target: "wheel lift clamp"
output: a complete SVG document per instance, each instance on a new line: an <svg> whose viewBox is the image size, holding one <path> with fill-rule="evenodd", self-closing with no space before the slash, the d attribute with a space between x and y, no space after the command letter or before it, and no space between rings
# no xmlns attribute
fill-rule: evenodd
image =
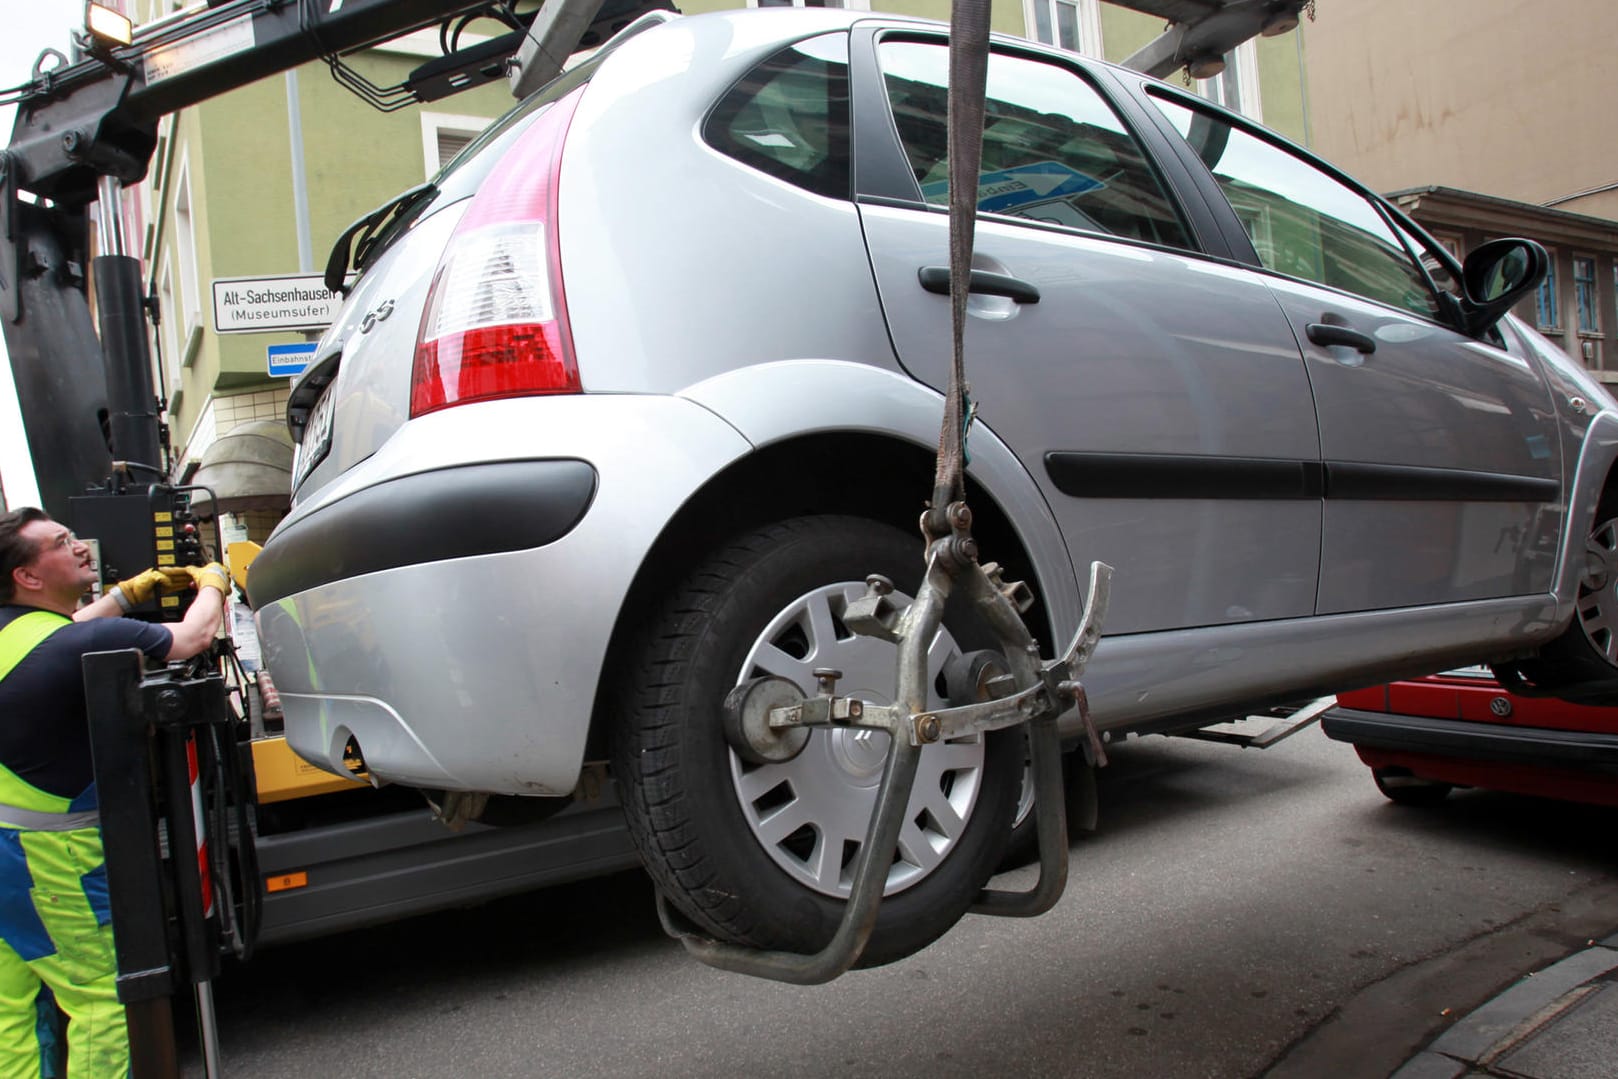
<svg viewBox="0 0 1618 1079"><path fill-rule="evenodd" d="M1039 647L1019 616L1034 600L1025 583L1004 581L996 564L980 564L964 494L965 438L973 415L963 369L965 314L970 278L986 95L990 0L952 0L948 100L952 356L932 499L921 520L927 570L915 600L901 611L888 597L893 585L877 575L867 580L867 593L846 610L843 622L855 633L889 640L898 646L896 703L886 707L834 694L839 671L816 669L819 695L805 699L794 682L770 676L739 685L725 700L723 720L727 740L740 756L757 761L791 759L814 727L860 727L888 731L890 744L873 814L854 869L849 898L837 929L822 951L812 954L764 950L708 939L693 931L659 894L658 909L663 928L700 961L722 969L796 984L821 984L842 975L857 963L873 931L923 747L945 739L1028 724L1040 869L1035 885L1025 893L984 889L970 909L977 914L1031 917L1052 909L1066 887L1068 850L1057 717L1077 705L1097 765L1107 762L1078 678L1099 640L1110 591L1111 566L1092 562L1083 616L1068 650L1052 662L1041 664ZM959 588L994 634L1007 672L987 682L982 700L929 710L927 648L941 624L946 601Z"/></svg>
<svg viewBox="0 0 1618 1079"><path fill-rule="evenodd" d="M193 987L201 1051L207 1076L219 1075L217 1033L210 986L226 950L247 959L256 935L262 898L247 807L251 799L250 757L241 748L223 677L212 667L192 661L146 675L139 650L86 654L83 667L118 971L118 994L126 1009L131 1051L131 1075L137 1079L166 1079L180 1075L170 997L186 982Z"/></svg>

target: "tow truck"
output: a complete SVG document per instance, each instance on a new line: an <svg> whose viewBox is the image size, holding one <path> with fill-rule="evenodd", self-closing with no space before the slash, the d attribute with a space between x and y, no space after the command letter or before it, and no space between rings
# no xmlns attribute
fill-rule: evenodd
<svg viewBox="0 0 1618 1079"><path fill-rule="evenodd" d="M139 28L94 5L83 57L51 67L36 64L31 81L13 93L19 107L10 145L0 156L0 313L45 509L72 523L98 505L104 566L114 553L163 550L145 506L154 498L183 499L162 470L157 401L150 385L146 324L151 304L142 294L140 261L127 252L117 209L123 190L142 180L157 144L157 121L166 114L308 61L326 59L338 71L344 55L420 29L482 17L499 19L509 32L421 65L397 91L410 101L426 101L504 77L519 96L549 81L574 51L597 43L640 16L670 9L666 0L553 0L523 15L510 0L211 0ZM1091 609L1072 646L1054 662L1038 666L1000 587L978 567L962 490L959 343L928 535L930 588L943 592L956 583L976 595L1013 666L987 698L920 716L900 706L849 713L850 701L830 695L800 700L772 685L740 687L725 721L765 746L785 727L849 723L892 730L897 736L865 851L891 850L919 745L948 730L986 730L1030 722L1041 854L1040 880L1028 894L985 893L977 910L1026 916L1050 908L1065 882L1066 845L1054 724L1055 714L1084 699L1076 677L1099 635L1106 590L1105 567L1091 578ZM355 892L376 888L397 897L401 878L442 876L445 870L378 821L373 804L354 819L325 819L304 796L332 780L292 778L264 818L287 817L283 854L326 845L356 866L372 857L378 877L354 874ZM1131 61L1156 75L1217 55L1269 27L1295 25L1306 0L1140 0L1124 5L1169 19L1165 33ZM843 929L820 955L757 954L665 924L694 955L714 965L789 981L828 981L858 959L882 895L878 858L862 859ZM967 106L982 94L982 63L973 77L969 61L987 56L988 1L956 0L953 16L965 66L955 94ZM943 600L924 590L908 613L891 611L874 598L868 620L875 632L915 641L935 628ZM385 908L386 915L547 881L555 875L468 881L456 868L462 887ZM267 777L297 769L260 725L259 802L272 802ZM970 253L976 166L951 183L965 202L951 211L965 231L964 253L952 252L962 269ZM259 852L267 877L297 885L297 854L275 857L276 837L264 836ZM376 916L370 910L325 918L313 910L297 916L306 934ZM161 559L119 553L115 569L129 573ZM513 854L511 844L493 840L487 853L491 865ZM900 660L900 687L922 676ZM87 496L78 494L88 477L107 477ZM122 499L142 512L109 512ZM609 851L592 869L619 864ZM569 841L592 843L588 827ZM625 843L621 865L634 863Z"/></svg>
<svg viewBox="0 0 1618 1079"><path fill-rule="evenodd" d="M203 559L201 545L185 549L201 524L189 510L190 494L168 482L157 398L150 385L146 319L153 313L139 261L126 253L115 207L121 191L143 178L161 116L300 63L368 47L426 26L491 14L509 26L508 32L421 65L407 84L413 100L426 101L520 71L525 83L554 74L572 51L598 42L664 0L599 0L554 11L543 21L500 4L369 0L314 4L241 0L184 11L129 33L125 45L95 25L84 56L47 70L43 55L29 83L13 92L20 106L11 145L0 154L0 309L44 509L95 542L105 587L150 565ZM472 822L452 832L417 794L332 776L295 757L246 684L240 697L256 780L258 859L267 893L259 936L264 944L293 940L631 867L637 863L609 788L594 773L561 819L496 827ZM172 596L143 614L157 620L178 619L185 608Z"/></svg>

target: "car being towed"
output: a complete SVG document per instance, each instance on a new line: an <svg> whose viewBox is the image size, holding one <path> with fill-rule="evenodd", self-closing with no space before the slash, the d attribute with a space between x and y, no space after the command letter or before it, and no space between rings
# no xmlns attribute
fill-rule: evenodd
<svg viewBox="0 0 1618 1079"><path fill-rule="evenodd" d="M815 733L793 760L753 765L726 744L717 716L730 687L765 672L814 690L814 668L840 669L839 692L884 701L894 693L893 646L848 632L840 613L874 572L913 594L922 568L915 522L930 486L949 347L945 106L947 27L901 17L796 9L718 13L643 26L517 106L435 177L357 230L358 280L288 405L298 450L293 508L254 565L251 594L295 749L335 772L357 756L377 779L439 790L566 798L585 763L609 758L643 859L670 902L708 934L759 945L812 951L834 927L882 768L883 738L857 729ZM1263 706L1469 662L1507 664L1542 685L1612 686L1618 662L1603 629L1580 612L1618 602L1586 539L1612 531L1618 413L1586 372L1506 312L1543 274L1544 252L1528 241L1495 241L1460 265L1387 202L1285 140L1170 85L1029 41L995 38L990 59L982 190L966 341L972 400L970 491L980 546L1038 598L1027 618L1046 648L1071 636L1081 612L1081 569L1097 558L1117 567L1106 637L1085 678L1101 731L1171 731ZM997 863L1020 782L1021 744L1009 733L928 748L867 963L920 948L960 916ZM951 611L929 655L936 666L977 643L974 624Z"/></svg>

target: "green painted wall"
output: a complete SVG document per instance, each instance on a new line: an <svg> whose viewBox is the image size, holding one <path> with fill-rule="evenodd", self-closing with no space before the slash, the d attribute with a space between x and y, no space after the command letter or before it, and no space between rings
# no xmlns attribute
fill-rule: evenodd
<svg viewBox="0 0 1618 1079"><path fill-rule="evenodd" d="M1104 58L1115 63L1120 62L1158 36L1165 27L1162 19L1107 3L1102 3L1100 7L1103 41Z"/></svg>
<svg viewBox="0 0 1618 1079"><path fill-rule="evenodd" d="M1303 145L1309 145L1303 74L1303 35L1296 31L1273 38L1259 38L1256 45L1262 95L1263 121L1265 125Z"/></svg>

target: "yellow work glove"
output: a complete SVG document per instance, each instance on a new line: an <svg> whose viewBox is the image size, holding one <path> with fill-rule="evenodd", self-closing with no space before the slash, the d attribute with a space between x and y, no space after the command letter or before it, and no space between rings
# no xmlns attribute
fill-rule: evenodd
<svg viewBox="0 0 1618 1079"><path fill-rule="evenodd" d="M227 597L230 593L229 573L221 563L212 562L202 567L185 567L186 572L199 591L206 587L214 588Z"/></svg>
<svg viewBox="0 0 1618 1079"><path fill-rule="evenodd" d="M111 591L121 608L127 612L161 594L173 593L190 587L191 579L182 567L161 567L147 570L131 578L118 582Z"/></svg>

